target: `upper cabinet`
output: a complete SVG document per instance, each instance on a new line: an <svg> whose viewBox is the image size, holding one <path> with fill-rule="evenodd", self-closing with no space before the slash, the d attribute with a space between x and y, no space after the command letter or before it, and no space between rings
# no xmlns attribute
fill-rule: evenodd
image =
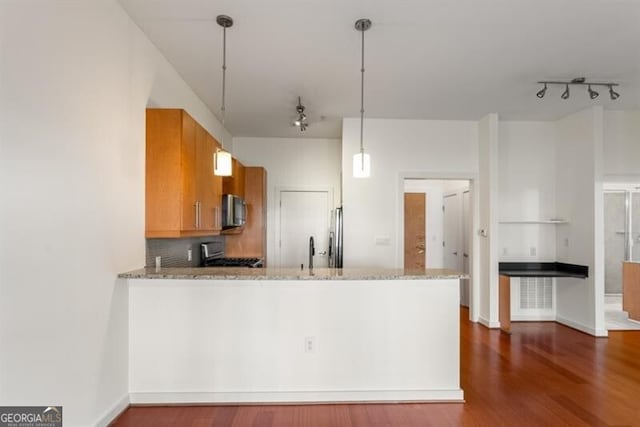
<svg viewBox="0 0 640 427"><path fill-rule="evenodd" d="M264 259L266 266L266 230L267 220L266 216L267 212L267 171L262 167L246 167L244 179L245 185L245 193L244 195L247 206L247 222L241 234L233 234L225 236L225 255L232 257L254 257Z"/></svg>
<svg viewBox="0 0 640 427"><path fill-rule="evenodd" d="M221 227L221 212L222 178L213 174L213 153L220 144L188 114L182 109L147 109L146 118L146 237L179 237L212 235L219 234Z"/></svg>
<svg viewBox="0 0 640 427"><path fill-rule="evenodd" d="M245 167L237 159L233 158L232 161L232 176L224 177L223 182L223 194L232 194L244 198L245 196Z"/></svg>

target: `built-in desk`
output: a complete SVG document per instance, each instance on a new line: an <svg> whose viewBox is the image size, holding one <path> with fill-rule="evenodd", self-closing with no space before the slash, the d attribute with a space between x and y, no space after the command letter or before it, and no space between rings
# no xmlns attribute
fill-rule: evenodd
<svg viewBox="0 0 640 427"><path fill-rule="evenodd" d="M503 332L511 333L510 325L511 323L511 277L534 277L571 278L581 278L583 279L588 277L588 266L579 265L555 262L500 262L499 267L499 315L500 327Z"/></svg>

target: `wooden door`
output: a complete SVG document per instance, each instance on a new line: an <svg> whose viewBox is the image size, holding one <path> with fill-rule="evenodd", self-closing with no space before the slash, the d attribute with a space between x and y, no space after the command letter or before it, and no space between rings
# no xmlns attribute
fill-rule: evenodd
<svg viewBox="0 0 640 427"><path fill-rule="evenodd" d="M404 193L404 269L425 269L426 251L426 197L425 193Z"/></svg>
<svg viewBox="0 0 640 427"><path fill-rule="evenodd" d="M182 116L181 166L182 176L182 205L181 230L192 231L197 230L197 207L196 203L197 199L197 192L196 183L197 179L196 170L196 121L183 111Z"/></svg>

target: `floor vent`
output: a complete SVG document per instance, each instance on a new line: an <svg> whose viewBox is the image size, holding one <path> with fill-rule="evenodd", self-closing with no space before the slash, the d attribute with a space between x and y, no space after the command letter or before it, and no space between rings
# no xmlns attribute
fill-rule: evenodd
<svg viewBox="0 0 640 427"><path fill-rule="evenodd" d="M520 278L520 309L553 309L553 283L552 278Z"/></svg>

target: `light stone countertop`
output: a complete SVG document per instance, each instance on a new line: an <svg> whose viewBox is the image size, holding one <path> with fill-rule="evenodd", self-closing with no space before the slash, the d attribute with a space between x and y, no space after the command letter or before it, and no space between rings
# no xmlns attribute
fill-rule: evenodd
<svg viewBox="0 0 640 427"><path fill-rule="evenodd" d="M350 268L342 269L314 268L311 274L308 269L301 270L294 268L270 268L204 267L193 267L189 268L145 268L119 274L117 278L134 279L182 279L211 280L347 280L425 280L448 279L462 279L470 277L466 274L446 269L435 269L413 270L377 268Z"/></svg>

